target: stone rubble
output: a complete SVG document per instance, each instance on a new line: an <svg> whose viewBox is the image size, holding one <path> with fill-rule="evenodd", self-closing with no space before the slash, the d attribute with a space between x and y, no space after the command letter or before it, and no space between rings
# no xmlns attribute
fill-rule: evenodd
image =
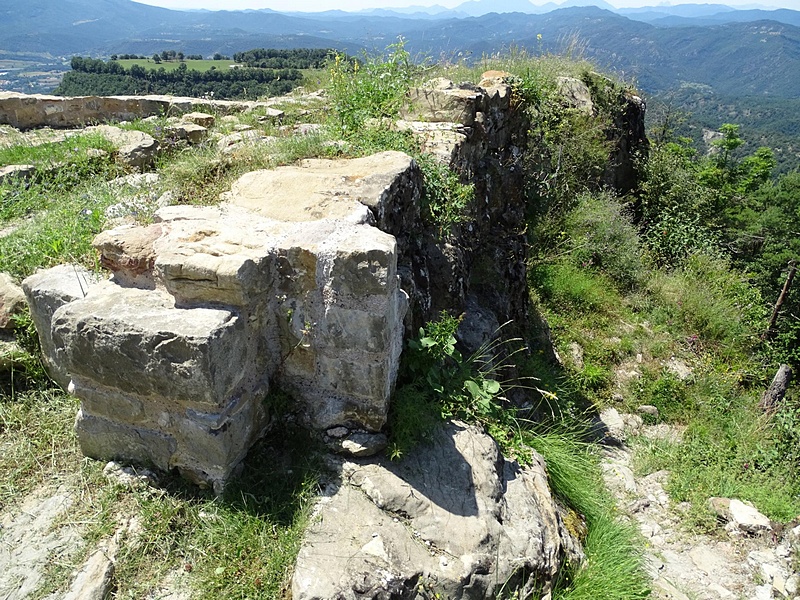
<svg viewBox="0 0 800 600"><path fill-rule="evenodd" d="M636 477L631 469L632 449L625 445L606 448L602 464L605 480L627 517L637 524L645 540L648 571L653 579L654 600L770 600L774 598L797 600L799 576L792 568L800 553L800 526L782 535L773 532L769 520L752 507L736 499L709 498L709 506L727 523L722 536L695 534L681 528L687 506L673 504L664 489L670 474L666 471L658 471L643 477ZM626 426L628 438L638 435L679 441L681 431L665 431L669 425L645 426L640 421L634 427ZM622 420L630 423L623 414Z"/></svg>

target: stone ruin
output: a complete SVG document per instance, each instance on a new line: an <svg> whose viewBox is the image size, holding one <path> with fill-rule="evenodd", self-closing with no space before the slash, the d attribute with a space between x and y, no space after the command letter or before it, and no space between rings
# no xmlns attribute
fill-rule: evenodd
<svg viewBox="0 0 800 600"><path fill-rule="evenodd" d="M511 319L524 328L529 316L525 271L524 206L521 163L527 128L524 115L510 103L510 88L498 74L475 85L438 80L412 93L412 106L394 126L415 132L427 150L476 186L475 200L466 208L470 218L444 241L420 219L421 175L412 158L396 151L351 160L305 160L294 166L249 173L239 179L217 207L171 206L159 209L151 226L121 226L98 235L94 242L102 264L113 276L102 282L76 267L64 266L36 273L23 283L52 377L81 400L76 428L82 451L90 457L150 464L165 470L177 469L192 481L221 489L254 442L271 424L270 391L276 386L289 392L304 423L316 431L338 430L361 441L345 447L356 453L380 445L405 335L443 309L465 312L464 327L478 331L476 344L492 335L498 324ZM120 99L109 99L105 109L112 111ZM0 97L0 116L7 109Z"/></svg>
<svg viewBox="0 0 800 600"><path fill-rule="evenodd" d="M150 226L123 226L100 234L94 241L103 266L113 273L111 280L91 284L49 315L49 347L54 367L69 374L69 390L82 401L75 428L85 455L151 464L166 471L175 468L194 481L221 486L271 420L267 396L273 382L297 398L306 423L318 431L341 425L376 433L384 426L401 352L408 298L398 285L396 240L376 227L397 203L413 204L419 197L417 169L410 157L395 151L344 161L304 161L301 165L247 174L234 185L227 200L217 207L174 206L160 209ZM52 307L60 286L74 286L76 272L62 267L33 275L22 284L33 305ZM48 330L46 318L38 320L42 331Z"/></svg>

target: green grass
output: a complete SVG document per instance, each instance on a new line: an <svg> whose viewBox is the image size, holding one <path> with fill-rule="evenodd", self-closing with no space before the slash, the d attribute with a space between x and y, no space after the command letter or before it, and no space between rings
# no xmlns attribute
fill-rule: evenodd
<svg viewBox="0 0 800 600"><path fill-rule="evenodd" d="M104 210L117 201L116 195L102 182L96 185L84 184L61 196L40 193L31 196L21 193L12 199L23 204L25 214L35 208L39 209L31 218L20 222L13 232L0 238L0 269L19 279L29 276L38 268L44 268L67 262L78 263L95 268L98 258L91 246L91 239L103 229L105 221ZM12 215L19 214L19 204L8 210Z"/></svg>
<svg viewBox="0 0 800 600"><path fill-rule="evenodd" d="M146 59L128 59L115 61L121 66L128 70L132 65L137 65L147 70L156 70L163 68L167 71L177 70L181 64L185 64L189 70L194 70L202 72L208 71L213 67L218 70L228 70L230 66L236 62L229 60L206 60L164 61L157 63L153 62L152 58Z"/></svg>
<svg viewBox="0 0 800 600"><path fill-rule="evenodd" d="M100 540L110 537L120 524L132 518L137 522L138 534L125 536L116 564L116 598L141 598L154 591L169 571L177 570L186 574L195 598L287 598L293 564L317 489L321 466L316 446L303 431L282 427L258 443L249 453L240 476L217 498L178 479L176 475L163 474L159 486L128 489L102 476L103 463L82 458L73 429L77 403L63 392L39 388L0 394L0 510L13 505L27 493L38 488L71 490L78 499L61 520L79 531L86 543L79 551L47 565L37 598L63 589Z"/></svg>
<svg viewBox="0 0 800 600"><path fill-rule="evenodd" d="M72 427L77 406L75 399L58 390L30 390L10 396L4 390L0 396L0 471L3 475L0 479L0 508L4 508L44 482L63 480L79 470L81 461ZM5 379L4 374L0 373L0 378Z"/></svg>
<svg viewBox="0 0 800 600"><path fill-rule="evenodd" d="M0 147L0 165L32 164L37 165L54 165L66 163L75 163L84 158L88 149L98 149L110 153L114 151L114 147L105 137L98 133L86 133L69 136L66 140L35 145L20 144L7 147Z"/></svg>
<svg viewBox="0 0 800 600"><path fill-rule="evenodd" d="M526 441L546 459L549 483L556 496L577 514L570 513L572 520L580 519L585 521L585 531L579 526L586 558L583 564L567 566L553 592L553 600L593 600L597 598L612 600L634 600L649 597L649 579L643 569L643 543L634 526L621 520L599 475L598 459L592 446L580 441L576 435L574 424L566 430L556 428L546 432L526 435ZM567 527L575 529L566 518Z"/></svg>
<svg viewBox="0 0 800 600"><path fill-rule="evenodd" d="M582 229L571 227L568 217L564 244L541 255L531 272L535 298L548 319L559 351L569 357L569 345L577 341L584 351L583 368L567 367L562 385L601 408L609 403L613 394L622 393L624 409L632 411L640 404L653 404L659 409L658 421L686 428L680 444L642 440L637 445L637 463L640 474L666 468L671 474L667 488L673 499L691 503L691 523L708 529L717 525L705 504L710 496L735 497L750 501L771 518L785 522L800 513L800 477L797 470L800 453L794 450L800 440L800 406L789 401L779 414L770 418L757 408L759 397L775 369L758 353L758 336L764 328L764 302L743 276L719 259L694 255L683 268L667 270L641 264L634 288L607 275L599 265L587 262L582 254L562 251L581 241ZM675 358L691 368L693 374L682 380L666 367ZM616 385L613 373L617 369L639 373L622 386ZM621 237L619 247L607 246L606 252L630 253L630 244Z"/></svg>

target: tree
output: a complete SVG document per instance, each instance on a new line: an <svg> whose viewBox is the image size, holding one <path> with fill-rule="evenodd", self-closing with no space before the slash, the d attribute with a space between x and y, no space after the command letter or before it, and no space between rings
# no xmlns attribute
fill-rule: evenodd
<svg viewBox="0 0 800 600"><path fill-rule="evenodd" d="M156 52L152 57L153 62L157 64L160 64L162 61L161 62L161 58Z"/></svg>

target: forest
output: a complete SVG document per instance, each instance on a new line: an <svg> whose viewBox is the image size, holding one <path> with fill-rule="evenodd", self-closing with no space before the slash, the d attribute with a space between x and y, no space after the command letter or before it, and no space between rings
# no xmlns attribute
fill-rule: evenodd
<svg viewBox="0 0 800 600"><path fill-rule="evenodd" d="M238 52L234 54L235 63L242 63L250 67L280 69L290 68L297 69L318 69L325 68L333 50L329 49L306 48L288 49L270 49L260 48L242 52Z"/></svg>
<svg viewBox="0 0 800 600"><path fill-rule="evenodd" d="M163 67L148 69L136 64L126 68L114 60L108 61L78 56L71 59L72 70L66 73L61 83L53 93L64 96L90 95L153 94L167 94L197 97L212 97L224 99L256 99L263 96L277 96L288 92L298 85L303 76L297 68L257 68L248 66L222 69L213 66L205 71L189 69L185 62L181 62L176 69L168 70Z"/></svg>

